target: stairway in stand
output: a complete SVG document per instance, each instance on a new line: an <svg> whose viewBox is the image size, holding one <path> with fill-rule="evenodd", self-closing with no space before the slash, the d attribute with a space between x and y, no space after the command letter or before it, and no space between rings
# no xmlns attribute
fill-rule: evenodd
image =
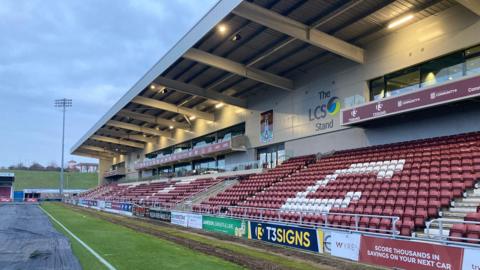
<svg viewBox="0 0 480 270"><path fill-rule="evenodd" d="M451 206L447 209L442 209L439 214L441 218L448 219L443 221L442 222L443 231L440 233L444 236L448 236L450 232L450 228L457 222L454 221L463 221L468 213L476 213L480 206L480 183L476 183L474 189L469 190L465 192L463 198L456 199L451 202ZM436 222L431 224L430 229L430 237L433 238L440 236L439 224ZM424 233L417 233L417 236L427 236L427 229L424 229Z"/></svg>

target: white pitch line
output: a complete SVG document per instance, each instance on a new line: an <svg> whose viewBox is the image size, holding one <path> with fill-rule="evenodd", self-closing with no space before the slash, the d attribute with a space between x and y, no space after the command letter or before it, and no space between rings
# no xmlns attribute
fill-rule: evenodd
<svg viewBox="0 0 480 270"><path fill-rule="evenodd" d="M96 252L91 248L88 245L75 235L69 230L61 223L56 219L42 207L40 207L48 216L60 226L69 234L83 246L93 255L103 264L110 270L115 270L117 269L113 266Z"/></svg>

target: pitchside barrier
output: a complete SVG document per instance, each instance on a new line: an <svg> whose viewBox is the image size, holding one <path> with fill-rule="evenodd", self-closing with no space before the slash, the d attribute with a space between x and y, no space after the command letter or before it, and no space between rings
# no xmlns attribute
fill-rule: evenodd
<svg viewBox="0 0 480 270"><path fill-rule="evenodd" d="M400 236L393 227L387 234L370 231L363 231L359 230L357 221L354 227L331 227L328 223L320 225L298 224L273 220L262 220L257 217L238 217L228 216L224 214L200 213L181 211L173 211L162 208L151 208L136 205L99 201L70 199L64 201L73 204L119 214L125 212L139 216L160 220L184 227L199 229L211 232L222 233L237 237L249 239L300 250L317 254L327 254L349 260L368 264L408 270L480 270L480 245L461 246L458 242L453 242L443 239L439 242L435 239L424 239ZM112 211L108 206L121 208L121 211ZM357 215L359 220L363 215Z"/></svg>

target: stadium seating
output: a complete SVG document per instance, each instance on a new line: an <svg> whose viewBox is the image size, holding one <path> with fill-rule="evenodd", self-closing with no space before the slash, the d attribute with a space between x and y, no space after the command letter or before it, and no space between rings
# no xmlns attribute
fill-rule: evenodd
<svg viewBox="0 0 480 270"><path fill-rule="evenodd" d="M426 220L438 217L441 208L448 207L453 199L462 197L465 191L473 187L480 175L480 132L452 136L442 137L341 151L324 156L318 159L314 155L292 158L274 168L259 174L251 175L233 186L193 207L193 211L221 211L229 215L310 223L322 223L327 222L332 226L352 226L358 223L363 230L374 231L391 229L393 219L381 217L400 217L396 225L402 235L410 235L414 229L424 229ZM100 186L80 196L86 198L129 201L139 203L154 201L165 206L175 204L218 183L221 179L191 179L187 180L125 185L112 184ZM463 227L457 226L452 230L452 234L467 236L480 235L479 227L473 224ZM468 214L467 219L480 220L478 214ZM326 219L323 213L330 213ZM355 217L360 214L369 216Z"/></svg>
<svg viewBox="0 0 480 270"><path fill-rule="evenodd" d="M11 188L9 187L0 187L0 198L10 198L11 194Z"/></svg>
<svg viewBox="0 0 480 270"><path fill-rule="evenodd" d="M202 191L226 179L222 178L213 179L211 178L201 178L199 179L188 179L180 181L168 181L148 183L120 185L116 184L105 184L83 193L79 195L79 198L88 199L114 201L131 202L139 204L155 203L164 206L171 206L182 201L191 196Z"/></svg>
<svg viewBox="0 0 480 270"><path fill-rule="evenodd" d="M324 222L322 214L306 215L312 211L320 212L391 216L399 216L401 221L396 224L402 235L410 235L413 230L423 228L427 219L437 217L441 207L447 207L454 198L461 197L465 190L473 187L480 174L480 133L471 133L452 136L435 138L343 151L319 159L313 163L299 164L289 161L266 173L254 176L194 208L199 211L206 207L233 206L252 207L248 210L233 208L227 213L236 216L246 215L271 219L279 217L288 221L298 221L301 217L300 213L304 213L304 222ZM382 219L374 217L364 217L358 223L367 230L376 230L391 227L391 219ZM331 225L354 224L355 219L333 214L328 217ZM470 226L465 233L475 236L478 228ZM282 170L291 163L299 165ZM255 209L270 209L276 211L256 210Z"/></svg>
<svg viewBox="0 0 480 270"><path fill-rule="evenodd" d="M264 173L260 174L251 175L248 179L244 180L237 184L211 198L204 202L199 206L195 206L195 210L208 209L219 205L224 206L231 206L238 205L249 206L246 203L242 204L246 199L280 181L289 175L299 170L315 160L315 156L312 155L308 156L304 156L290 159L278 166ZM251 205L254 207L258 207L258 205Z"/></svg>

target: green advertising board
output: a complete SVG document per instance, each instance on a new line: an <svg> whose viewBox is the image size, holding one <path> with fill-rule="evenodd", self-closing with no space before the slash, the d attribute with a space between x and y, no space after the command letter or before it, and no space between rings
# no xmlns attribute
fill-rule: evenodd
<svg viewBox="0 0 480 270"><path fill-rule="evenodd" d="M247 221L243 220L234 219L208 216L203 216L203 221L202 228L207 231L217 232L221 232L227 234L239 237L247 238Z"/></svg>

